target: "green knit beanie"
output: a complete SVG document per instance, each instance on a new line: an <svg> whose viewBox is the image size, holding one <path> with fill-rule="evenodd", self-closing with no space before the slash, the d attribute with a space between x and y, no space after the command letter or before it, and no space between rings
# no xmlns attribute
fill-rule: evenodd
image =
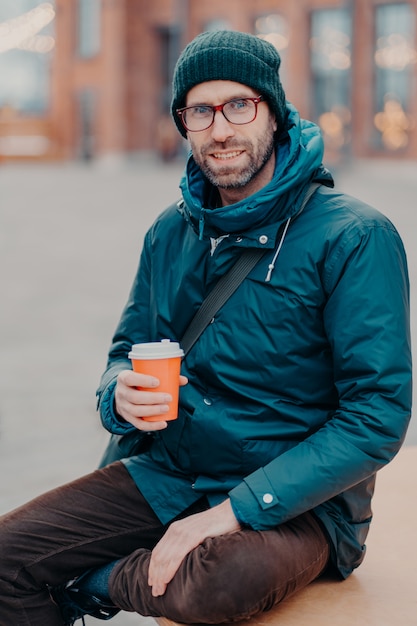
<svg viewBox="0 0 417 626"><path fill-rule="evenodd" d="M200 83L213 80L227 80L237 82L250 87L265 97L272 111L276 117L278 129L283 128L286 112L286 100L284 91L279 78L279 69L281 60L278 52L272 44L251 34L235 31L220 30L212 32L206 32L199 35L186 46L179 58L174 71L171 110L175 122L181 134L186 138L186 132L175 110L185 106L186 95L191 88Z"/></svg>

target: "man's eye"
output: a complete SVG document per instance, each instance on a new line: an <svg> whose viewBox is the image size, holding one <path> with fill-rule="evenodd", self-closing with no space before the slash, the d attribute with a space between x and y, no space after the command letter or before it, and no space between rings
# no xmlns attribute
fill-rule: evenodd
<svg viewBox="0 0 417 626"><path fill-rule="evenodd" d="M212 111L211 107L207 106L196 106L189 109L188 108L189 114L193 117L205 117L210 116Z"/></svg>
<svg viewBox="0 0 417 626"><path fill-rule="evenodd" d="M235 100L231 101L228 103L228 107L232 110L237 111L241 111L248 107L248 101L245 99L238 99L240 100Z"/></svg>

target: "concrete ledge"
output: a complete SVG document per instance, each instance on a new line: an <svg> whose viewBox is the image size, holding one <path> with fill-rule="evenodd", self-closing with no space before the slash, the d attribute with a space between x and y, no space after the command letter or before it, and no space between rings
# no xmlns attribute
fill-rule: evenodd
<svg viewBox="0 0 417 626"><path fill-rule="evenodd" d="M316 582L270 611L256 616L251 620L237 623L233 626L276 626L351 626L356 623L360 626L414 626L417 622L417 601L416 578L417 550L417 446L405 446L389 465L379 472L373 504L374 518L367 542L367 553L364 563L344 582L321 580ZM156 618L158 626L177 626L176 622L163 618Z"/></svg>

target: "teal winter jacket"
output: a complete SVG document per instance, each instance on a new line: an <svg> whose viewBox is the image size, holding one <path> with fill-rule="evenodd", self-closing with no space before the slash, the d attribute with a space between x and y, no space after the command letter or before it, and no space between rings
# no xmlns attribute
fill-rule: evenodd
<svg viewBox="0 0 417 626"><path fill-rule="evenodd" d="M150 443L141 454L124 460L129 473L164 524L204 495L212 506L229 497L238 521L256 530L269 529L311 509L321 520L331 540L333 564L344 578L362 562L371 515L371 502L376 472L393 458L403 442L411 412L411 358L409 324L409 290L406 259L400 237L390 221L365 203L334 190L330 173L322 167L323 145L318 126L300 119L296 110L289 104L287 134L277 145L277 161L274 179L259 192L231 206L211 208L212 190L190 155L181 184L182 201L162 213L146 235L136 278L113 340L106 369L98 391L100 413L104 426L111 432L123 434L133 429L114 412L114 391L117 373L132 366L127 356L132 344L168 338L178 342L207 293L246 248L262 248L268 251L219 312L183 361L182 372L190 382L180 390L179 418L154 435L142 435ZM305 190L313 180L322 183L301 214L297 215Z"/></svg>

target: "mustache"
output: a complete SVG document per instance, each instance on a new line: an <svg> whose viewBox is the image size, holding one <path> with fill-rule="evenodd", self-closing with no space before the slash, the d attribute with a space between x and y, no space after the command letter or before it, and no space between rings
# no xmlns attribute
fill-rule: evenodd
<svg viewBox="0 0 417 626"><path fill-rule="evenodd" d="M252 144L248 141L231 139L224 142L211 142L204 145L200 149L201 155L205 156L214 152L228 150L243 150L248 149Z"/></svg>

